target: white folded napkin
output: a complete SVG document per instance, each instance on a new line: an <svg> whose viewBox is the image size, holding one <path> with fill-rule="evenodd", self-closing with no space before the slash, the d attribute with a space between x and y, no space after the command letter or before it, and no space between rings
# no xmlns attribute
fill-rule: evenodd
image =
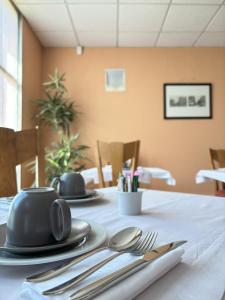
<svg viewBox="0 0 225 300"><path fill-rule="evenodd" d="M55 278L39 283L33 283L23 282L22 288L19 299L24 300L48 300L64 300L68 299L68 296L87 284L109 274L138 259L139 258L129 254L124 254L114 260L93 274L77 286L63 294L52 296L43 296L40 292L51 288L77 275L87 268L113 253L112 251L107 250L97 254L89 258L77 265L71 268L65 273ZM179 248L172 251L146 266L146 267L122 281L95 297L96 300L116 300L114 299L127 300L134 299L137 295L141 293L150 285L166 273L181 261L181 258L184 252L182 248Z"/></svg>

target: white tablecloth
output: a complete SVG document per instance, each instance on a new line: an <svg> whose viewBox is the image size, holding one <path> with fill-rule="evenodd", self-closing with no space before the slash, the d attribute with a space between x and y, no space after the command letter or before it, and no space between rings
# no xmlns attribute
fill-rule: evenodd
<svg viewBox="0 0 225 300"><path fill-rule="evenodd" d="M138 226L145 231L148 230L157 231L161 242L167 242L186 239L189 242L183 246L185 250L182 263L148 288L140 295L134 299L139 300L221 300L224 294L225 288L225 202L223 198L211 196L207 196L168 192L155 191L151 190L144 192L143 201L143 214L138 216L119 216L117 212L117 206L115 192L110 188L104 190L106 200L89 203L72 207L72 216L86 219L91 219L104 225L107 229L110 236L114 233L122 228L129 226ZM16 300L20 291L22 283L25 277L38 271L42 270L46 266L20 267L4 267L0 266L0 299ZM1 204L0 217L1 222L6 221L7 209L7 204Z"/></svg>
<svg viewBox="0 0 225 300"><path fill-rule="evenodd" d="M160 179L165 180L168 185L174 185L176 184L176 180L172 177L171 173L167 170L159 168L142 167L138 167L137 169L140 175L139 176L139 182L147 184L150 184L152 178ZM84 178L86 183L92 182L92 180L95 184L99 184L98 172L97 168L91 168L86 170L81 171L81 173ZM108 182L112 180L112 167L111 165L107 165L103 167L103 172L104 182Z"/></svg>
<svg viewBox="0 0 225 300"><path fill-rule="evenodd" d="M196 178L196 183L203 183L209 181L217 180L223 182L225 182L225 168L220 168L222 169L212 170L201 170L197 173Z"/></svg>

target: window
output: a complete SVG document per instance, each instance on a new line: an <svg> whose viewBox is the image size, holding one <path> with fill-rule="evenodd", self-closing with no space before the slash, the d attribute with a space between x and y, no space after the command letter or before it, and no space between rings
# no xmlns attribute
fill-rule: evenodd
<svg viewBox="0 0 225 300"><path fill-rule="evenodd" d="M20 21L18 13L9 0L1 0L0 3L0 126L15 129L20 129L21 125L21 117L20 92L21 89L20 78Z"/></svg>

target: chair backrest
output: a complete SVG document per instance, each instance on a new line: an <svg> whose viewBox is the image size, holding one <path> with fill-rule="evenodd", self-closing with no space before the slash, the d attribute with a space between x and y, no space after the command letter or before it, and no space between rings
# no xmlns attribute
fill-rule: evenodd
<svg viewBox="0 0 225 300"><path fill-rule="evenodd" d="M212 166L213 169L221 168L225 168L225 149L209 149L210 155ZM225 183L219 182L220 181L215 181L216 185L216 191L218 191L222 189L225 189Z"/></svg>
<svg viewBox="0 0 225 300"><path fill-rule="evenodd" d="M17 192L16 166L35 158L36 166L36 170L35 174L36 180L36 185L38 186L38 151L38 129L29 129L15 132L14 130L0 127L0 197L9 196L14 196Z"/></svg>
<svg viewBox="0 0 225 300"><path fill-rule="evenodd" d="M127 160L131 160L131 165L130 167L131 171L135 171L137 167L138 163L139 151L140 145L140 141L136 141L127 143L117 142L106 143L106 142L97 141L98 161L98 172L99 176L100 186L105 187L105 184L103 176L102 167L105 165L112 165L112 182L110 182L110 185L117 185L117 181L119 173L121 173L123 169L124 164Z"/></svg>

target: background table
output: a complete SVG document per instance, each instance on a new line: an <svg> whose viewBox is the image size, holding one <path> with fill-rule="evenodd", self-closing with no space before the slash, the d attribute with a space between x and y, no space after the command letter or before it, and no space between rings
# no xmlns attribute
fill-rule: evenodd
<svg viewBox="0 0 225 300"><path fill-rule="evenodd" d="M147 184L150 184L152 178L158 179L165 180L168 185L175 185L176 181L168 170L163 169L159 168L147 167L138 167L137 169L140 175L139 178L139 182ZM80 174L84 177L86 184L93 181L95 184L99 184L98 172L97 168L91 168L80 172L82 173ZM111 165L107 165L103 167L103 173L104 181L109 183L112 179L112 169Z"/></svg>
<svg viewBox="0 0 225 300"><path fill-rule="evenodd" d="M191 300L221 300L224 294L225 287L225 202L223 198L211 196L205 196L179 193L155 191L151 190L145 191L143 195L143 214L138 216L119 216L117 212L116 194L112 187L102 190L105 195L105 200L101 200L71 207L73 217L77 217L85 219L91 219L104 225L110 236L114 233L122 228L129 226L138 226L145 231L149 230L158 232L160 241L165 242L187 239L188 243L184 245L185 251L183 258L183 262L176 267L163 277L145 290L145 292L135 298L137 300ZM46 268L46 266L21 267L0 267L0 284L1 288L0 299L17 300L23 280L28 275ZM1 223L5 222L7 217L8 206L6 202L2 202L0 212L0 217Z"/></svg>
<svg viewBox="0 0 225 300"><path fill-rule="evenodd" d="M209 181L217 180L223 182L225 182L225 169L223 168L224 169L210 170L201 170L197 173L196 178L196 183L203 183Z"/></svg>

